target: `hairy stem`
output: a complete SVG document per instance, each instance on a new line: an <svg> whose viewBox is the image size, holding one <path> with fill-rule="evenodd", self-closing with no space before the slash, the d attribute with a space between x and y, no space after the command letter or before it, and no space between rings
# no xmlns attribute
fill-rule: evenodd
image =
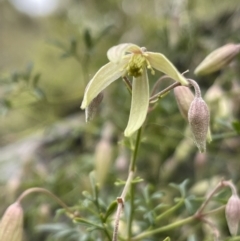
<svg viewBox="0 0 240 241"><path fill-rule="evenodd" d="M136 160L140 142L141 136L141 128L140 128L137 133L137 135L134 149L133 151L129 169L128 177L123 190L121 196L117 198L117 200L118 204L115 219L115 221L113 235L112 241L116 241L118 240L118 236L119 222L122 211L124 207L124 201L129 189L131 190L130 211L130 215L128 223L128 235L132 236L131 235L131 230L133 214L133 191L134 193L132 181L134 177L136 166L135 168L136 162Z"/></svg>
<svg viewBox="0 0 240 241"><path fill-rule="evenodd" d="M182 85L178 82L176 82L174 83L163 90L159 92L151 97L150 97L149 101L152 102L157 101L162 96L168 92L176 87Z"/></svg>
<svg viewBox="0 0 240 241"><path fill-rule="evenodd" d="M26 190L18 197L17 202L21 203L23 199L28 195L34 193L43 193L47 195L57 202L57 203L65 209L69 214L73 215L74 218L75 215L74 214L66 204L62 201L55 195L48 190L43 188L35 187L33 188L31 188Z"/></svg>
<svg viewBox="0 0 240 241"><path fill-rule="evenodd" d="M190 84L194 87L195 95L195 97L200 98L201 98L201 92L200 88L198 84L195 80L189 79L187 79Z"/></svg>

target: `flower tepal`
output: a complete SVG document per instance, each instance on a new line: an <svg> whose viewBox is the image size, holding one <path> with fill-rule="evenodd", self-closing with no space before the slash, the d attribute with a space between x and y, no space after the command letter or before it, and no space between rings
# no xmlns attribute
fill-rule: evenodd
<svg viewBox="0 0 240 241"><path fill-rule="evenodd" d="M159 53L148 52L146 49L133 44L127 43L115 46L109 49L107 53L110 62L101 68L90 81L85 90L84 96L81 108L84 109L88 106L96 96L115 80L122 76L122 77L127 75L133 77L132 88L132 97L130 114L127 126L124 132L125 136L130 136L141 127L146 118L149 102L149 89L147 69L151 69L151 73L154 74L153 68L162 72L184 85L188 84L187 80L181 75L170 61L163 55Z"/></svg>

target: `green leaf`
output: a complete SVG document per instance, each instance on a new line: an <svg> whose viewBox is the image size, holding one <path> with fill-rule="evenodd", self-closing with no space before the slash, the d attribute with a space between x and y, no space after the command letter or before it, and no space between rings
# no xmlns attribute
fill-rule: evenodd
<svg viewBox="0 0 240 241"><path fill-rule="evenodd" d="M232 126L237 133L238 134L240 134L240 121L233 121L232 124Z"/></svg>
<svg viewBox="0 0 240 241"><path fill-rule="evenodd" d="M168 185L176 189L181 193L181 197L186 197L187 191L187 186L189 182L189 181L190 180L186 179L181 183L179 184L171 183Z"/></svg>
<svg viewBox="0 0 240 241"><path fill-rule="evenodd" d="M104 216L104 221L106 222L108 217L116 210L118 204L116 200L112 202L108 207L106 212Z"/></svg>

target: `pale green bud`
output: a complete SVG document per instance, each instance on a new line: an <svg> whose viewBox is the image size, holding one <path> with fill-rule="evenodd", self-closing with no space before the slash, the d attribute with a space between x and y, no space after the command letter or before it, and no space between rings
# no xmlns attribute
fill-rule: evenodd
<svg viewBox="0 0 240 241"><path fill-rule="evenodd" d="M233 194L229 199L225 209L225 213L227 222L231 235L235 236L237 234L239 222L240 220L240 201L238 196L239 195Z"/></svg>
<svg viewBox="0 0 240 241"><path fill-rule="evenodd" d="M188 119L195 143L198 148L200 152L204 152L206 149L206 143L207 135L209 127L210 116L208 107L204 100L200 97L195 97L190 106L190 108L188 114Z"/></svg>
<svg viewBox="0 0 240 241"><path fill-rule="evenodd" d="M184 119L188 120L188 112L191 104L194 98L194 96L190 89L188 87L182 86L177 86L179 87L175 87L174 90L175 99L176 99L179 110Z"/></svg>
<svg viewBox="0 0 240 241"><path fill-rule="evenodd" d="M107 177L111 164L113 156L113 147L111 141L111 140L113 133L113 127L111 123L106 123L103 129L102 136L101 140L97 143L95 150L95 156L94 154L95 163L96 179L101 187L104 183Z"/></svg>
<svg viewBox="0 0 240 241"><path fill-rule="evenodd" d="M228 65L239 52L240 50L240 44L235 44L231 43L223 46L210 53L198 66L195 70L194 73L197 75L206 75L217 71Z"/></svg>
<svg viewBox="0 0 240 241"><path fill-rule="evenodd" d="M5 212L1 220L0 227L0 240L3 241L22 241L23 239L23 210L21 206L18 202L16 202L9 206Z"/></svg>

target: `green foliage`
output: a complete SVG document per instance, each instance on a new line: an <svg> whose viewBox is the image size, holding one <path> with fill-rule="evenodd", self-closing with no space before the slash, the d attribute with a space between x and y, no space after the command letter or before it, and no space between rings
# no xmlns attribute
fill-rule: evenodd
<svg viewBox="0 0 240 241"><path fill-rule="evenodd" d="M26 197L23 202L25 213L24 227L27 241L75 241L112 240L116 217L116 211L122 199L117 199L128 183L129 188L124 200L124 205L119 224L118 240L165 240L212 240L219 231L221 240L236 240L240 237L231 238L227 226L223 209L231 194L228 187L229 183L222 184L221 179L232 180L238 190L240 189L239 145L240 123L240 111L239 56L228 66L213 74L196 78L193 73L201 61L214 50L230 42L239 43L239 0L225 1L214 0L176 1L102 1L91 0L89 1L69 1L49 17L41 18L31 18L19 12L7 1L0 2L0 30L1 34L0 43L1 50L0 63L0 133L1 137L0 159L1 175L0 196L2 212L25 190L35 186L41 186L51 191L69 206L71 213L41 194ZM160 52L167 56L180 72L189 71L183 75L187 78L195 78L202 90L202 95L209 107L211 114L212 143L207 145L207 154L198 154L185 120L180 115L172 91L166 91L152 104L145 124L143 128L136 159L136 174L129 184L127 180L132 155L136 146L137 138L123 138L123 131L126 126L130 108L131 96L125 85L119 81L111 85L104 93L104 98L96 118L92 123L84 123L84 113L79 109L86 85L100 67L108 62L106 52L110 47L124 42L146 47L148 51ZM93 171L96 169L96 147L102 140L106 145L106 140L112 151L111 162L108 168L104 161L100 166L107 169L105 182L100 185ZM155 93L165 90L172 82L167 79L160 82L156 89ZM149 78L150 90L161 76L157 73ZM104 126L108 122L114 127L109 136L104 136ZM206 196L219 185L219 187L201 212L201 206L208 200Z"/></svg>

